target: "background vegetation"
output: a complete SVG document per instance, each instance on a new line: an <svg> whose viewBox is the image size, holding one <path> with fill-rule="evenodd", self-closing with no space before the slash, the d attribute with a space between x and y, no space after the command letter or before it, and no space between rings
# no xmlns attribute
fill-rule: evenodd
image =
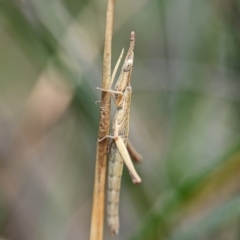
<svg viewBox="0 0 240 240"><path fill-rule="evenodd" d="M135 62L132 79L133 91L130 128L130 140L143 156L145 160L136 166L143 180L141 185L133 186L127 171L124 172L120 206L120 235L116 239L158 239L175 240L240 239L239 225L240 221L240 110L240 3L236 0L215 0L189 1L153 0L117 1L113 45L113 63L115 63L122 48L128 49L130 32L134 30L136 34ZM0 236L10 240L47 240L88 239L89 235L97 133L100 107L94 103L101 95L94 88L101 85L102 52L105 24L106 1L94 0L1 0L0 5L0 190ZM112 239L106 227L104 239Z"/></svg>

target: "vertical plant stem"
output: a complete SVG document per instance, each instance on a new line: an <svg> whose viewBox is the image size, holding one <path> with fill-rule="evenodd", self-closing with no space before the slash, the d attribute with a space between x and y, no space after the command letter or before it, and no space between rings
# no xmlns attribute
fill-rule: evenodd
<svg viewBox="0 0 240 240"><path fill-rule="evenodd" d="M95 169L95 176L93 196L92 217L91 221L90 236L90 240L102 240L103 236L104 218L105 187L106 176L107 158L108 138L100 142L97 142L96 162ZM108 0L106 23L105 39L104 46L103 67L102 84L102 88L106 89L110 89L111 79L111 50L113 30L115 0ZM111 97L110 93L103 91L101 96L100 113L100 119L98 135L98 140L109 134L110 122L110 103Z"/></svg>

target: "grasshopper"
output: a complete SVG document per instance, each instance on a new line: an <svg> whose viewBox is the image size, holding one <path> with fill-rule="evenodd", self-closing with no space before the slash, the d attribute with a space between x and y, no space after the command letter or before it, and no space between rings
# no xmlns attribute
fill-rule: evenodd
<svg viewBox="0 0 240 240"><path fill-rule="evenodd" d="M112 90L97 88L100 90L110 92L114 95L114 99L117 108L114 116L112 129L113 136L108 135L103 138L97 141L101 141L107 137L112 138L114 141L110 144L110 148L108 158L108 197L107 214L108 224L112 233L115 235L118 234L119 228L119 197L121 182L121 178L123 166L123 161L124 161L129 171L131 177L134 184L141 183L141 179L138 175L133 165L126 147L128 140L129 127L130 109L131 98L132 88L130 82L132 71L134 57L135 33L131 31L130 46L127 54L119 77L115 86L114 90ZM123 50L113 72L111 81L113 82L115 75L123 54Z"/></svg>

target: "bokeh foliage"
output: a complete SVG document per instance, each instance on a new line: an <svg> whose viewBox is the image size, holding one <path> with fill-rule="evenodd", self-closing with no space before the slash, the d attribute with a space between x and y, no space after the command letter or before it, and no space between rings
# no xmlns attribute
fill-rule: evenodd
<svg viewBox="0 0 240 240"><path fill-rule="evenodd" d="M193 1L140 0L136 1L116 1L115 32L113 42L113 66L123 46L128 47L130 31L134 30L136 34L135 60L132 81L133 91L130 129L130 139L143 156L145 161L136 166L143 180L141 186L133 186L127 172L124 172L121 196L120 213L121 226L119 239L167 239L171 240L204 239L239 239L240 201L239 197L240 183L240 113L239 109L240 97L240 3L236 0ZM102 51L105 22L106 1L48 0L2 0L0 4L0 114L2 139L9 135L10 130L5 133L4 128L10 129L16 125L24 108L25 102L43 72L53 69L64 79L63 83L73 90L72 102L63 115L47 132L48 142L37 155L27 163L26 179L22 185L19 197L25 205L30 204L29 210L34 212L33 216L27 210L19 213L19 206L10 209L4 198L0 207L1 212L0 233L10 239L87 239L89 234L96 141L98 122L99 106L94 103L101 96L94 88L101 85L101 73ZM28 225L20 224L25 217L31 221L33 217L33 231L29 231ZM0 148L3 152L6 145L3 139L0 143ZM111 239L107 227L104 239Z"/></svg>

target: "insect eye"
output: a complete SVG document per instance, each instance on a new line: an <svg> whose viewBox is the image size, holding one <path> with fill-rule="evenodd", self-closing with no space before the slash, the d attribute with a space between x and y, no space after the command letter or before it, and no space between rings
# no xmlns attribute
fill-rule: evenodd
<svg viewBox="0 0 240 240"><path fill-rule="evenodd" d="M132 59L129 59L126 63L123 68L123 71L126 72L130 71L133 64L133 63Z"/></svg>

